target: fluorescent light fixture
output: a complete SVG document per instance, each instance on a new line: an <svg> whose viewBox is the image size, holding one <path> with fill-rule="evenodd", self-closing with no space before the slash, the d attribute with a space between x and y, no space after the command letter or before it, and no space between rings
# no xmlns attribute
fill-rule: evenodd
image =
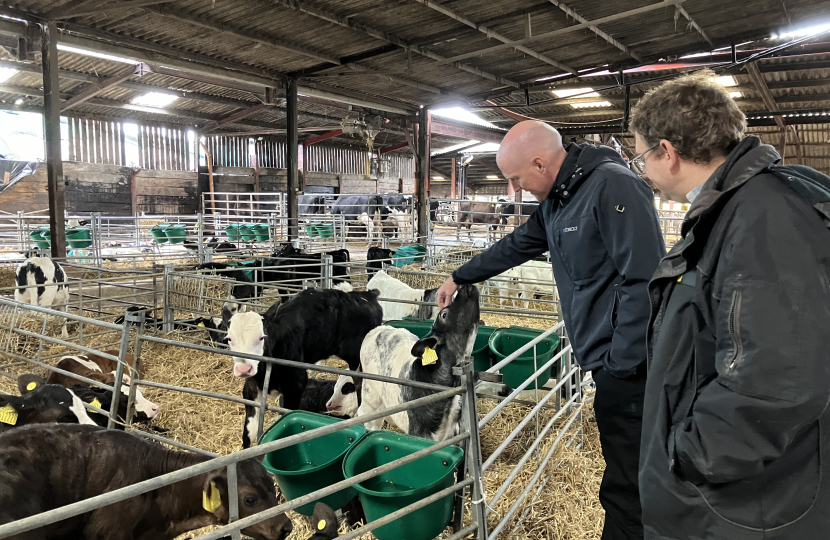
<svg viewBox="0 0 830 540"><path fill-rule="evenodd" d="M488 175L487 174L486 179L499 179L499 176L497 175Z"/></svg>
<svg viewBox="0 0 830 540"><path fill-rule="evenodd" d="M433 176L432 179L435 180L444 180L444 177L442 176Z"/></svg>
<svg viewBox="0 0 830 540"><path fill-rule="evenodd" d="M733 92L729 92L729 96L734 99L738 99L743 97L743 96L742 92L738 91L731 91Z"/></svg>
<svg viewBox="0 0 830 540"><path fill-rule="evenodd" d="M150 92L132 99L132 104L141 105L152 107L163 108L169 105L178 99L177 96L164 93L154 92Z"/></svg>
<svg viewBox="0 0 830 540"><path fill-rule="evenodd" d="M18 98L14 103L16 104L14 105L19 105L23 104L24 100L22 98Z"/></svg>
<svg viewBox="0 0 830 540"><path fill-rule="evenodd" d="M432 110L433 116L436 116L456 120L470 124L500 129L496 125L486 121L473 113L460 107L453 107L449 108L436 109Z"/></svg>
<svg viewBox="0 0 830 540"><path fill-rule="evenodd" d="M571 104L572 107L576 109L583 108L592 108L609 107L613 105L608 101L594 101L596 102L579 103Z"/></svg>
<svg viewBox="0 0 830 540"><path fill-rule="evenodd" d="M599 97L600 94L594 91L593 88L586 87L584 88L576 88L556 90L551 90L551 92L559 98L576 97Z"/></svg>
<svg viewBox="0 0 830 540"><path fill-rule="evenodd" d="M500 143L483 143L483 144L466 149L464 153L494 153L498 151L500 147Z"/></svg>
<svg viewBox="0 0 830 540"><path fill-rule="evenodd" d="M0 68L0 84L8 80L18 72L18 70L11 68Z"/></svg>
<svg viewBox="0 0 830 540"><path fill-rule="evenodd" d="M432 156L444 154L452 152L472 145L481 142L476 140L468 140L458 144L443 148L437 149L431 152Z"/></svg>
<svg viewBox="0 0 830 540"><path fill-rule="evenodd" d="M725 76L714 77L715 82L725 87L737 86L738 84L734 77L730 75Z"/></svg>
<svg viewBox="0 0 830 540"><path fill-rule="evenodd" d="M57 46L58 50L104 59L129 64L137 64L137 61L122 57L108 54L70 46L59 43Z"/></svg>
<svg viewBox="0 0 830 540"><path fill-rule="evenodd" d="M830 23L822 23L824 24L815 25L777 34L772 34L771 39L788 39L793 38L806 37L825 32L830 30Z"/></svg>

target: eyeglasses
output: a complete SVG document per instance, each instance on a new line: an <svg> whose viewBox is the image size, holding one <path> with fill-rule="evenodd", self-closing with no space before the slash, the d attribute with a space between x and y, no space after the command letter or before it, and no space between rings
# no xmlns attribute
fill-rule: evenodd
<svg viewBox="0 0 830 540"><path fill-rule="evenodd" d="M634 157L629 161L629 168L637 172L641 173L645 170L646 164L644 159L646 154L659 147L661 143L657 143L645 151Z"/></svg>

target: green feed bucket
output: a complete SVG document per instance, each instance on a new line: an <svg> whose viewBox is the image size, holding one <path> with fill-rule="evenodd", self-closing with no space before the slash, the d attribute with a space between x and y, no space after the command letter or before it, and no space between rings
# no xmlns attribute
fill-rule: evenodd
<svg viewBox="0 0 830 540"><path fill-rule="evenodd" d="M239 233L242 238L245 242L256 242L256 233L252 226L247 224L239 225Z"/></svg>
<svg viewBox="0 0 830 540"><path fill-rule="evenodd" d="M475 371L485 371L492 366L492 358L489 346L489 340L492 335L497 329L496 327L484 326L482 325L478 327L477 334L472 353Z"/></svg>
<svg viewBox="0 0 830 540"><path fill-rule="evenodd" d="M261 242L267 242L270 238L270 230L268 225L262 224L258 224L251 227L255 234L256 241Z"/></svg>
<svg viewBox="0 0 830 540"><path fill-rule="evenodd" d="M311 223L311 224L304 226L305 230L308 237L317 237L319 233L318 232L318 227L322 225L322 224Z"/></svg>
<svg viewBox="0 0 830 540"><path fill-rule="evenodd" d="M156 225L150 228L150 232L157 244L165 243L169 241L165 231L170 225L164 224L162 225Z"/></svg>
<svg viewBox="0 0 830 540"><path fill-rule="evenodd" d="M231 224L225 227L225 231L230 241L234 242L239 240L240 233L239 230L240 226L237 224Z"/></svg>
<svg viewBox="0 0 830 540"><path fill-rule="evenodd" d="M536 370L551 359L559 343L559 335L551 335L536 344L536 364L534 368L534 360L533 347L526 351L506 366L501 369L504 384L512 388L516 388L534 374ZM519 327L497 329L489 339L489 348L493 355L496 363L504 359L540 335L543 331ZM552 367L545 370L536 380L536 384L541 388L551 377ZM553 376L558 377L558 367ZM533 389L532 383L527 389Z"/></svg>
<svg viewBox="0 0 830 540"><path fill-rule="evenodd" d="M427 248L418 244L410 244L396 249L392 262L393 266L401 268L406 265L422 262L427 252Z"/></svg>
<svg viewBox="0 0 830 540"><path fill-rule="evenodd" d="M70 229L66 230L65 235L66 240L70 247L76 249L89 248L92 244L90 228L80 227L75 227Z"/></svg>
<svg viewBox="0 0 830 540"><path fill-rule="evenodd" d="M280 489L287 500L292 500L329 486L343 480L343 459L349 449L366 433L365 426L356 426L265 454L263 463L267 470L276 476ZM267 443L333 424L342 420L327 416L303 411L291 411L283 416L263 434L259 444ZM323 502L335 510L340 509L357 495L355 488L347 488L336 493L296 508L296 512L308 516L312 515L316 502Z"/></svg>
<svg viewBox="0 0 830 540"><path fill-rule="evenodd" d="M185 226L181 225L169 225L164 231L168 239L171 244L176 244L183 243L186 238L186 231Z"/></svg>
<svg viewBox="0 0 830 540"><path fill-rule="evenodd" d="M331 238L334 234L334 226L331 224L321 224L316 226L316 232L319 237L324 238Z"/></svg>
<svg viewBox="0 0 830 540"><path fill-rule="evenodd" d="M402 328L408 330L420 339L426 336L431 331L434 321L431 319L420 321L416 319L405 319L401 320L391 320L382 324L396 328Z"/></svg>
<svg viewBox="0 0 830 540"><path fill-rule="evenodd" d="M29 236L30 238L38 249L49 249L51 246L51 242L50 231L47 227L46 231L40 228L29 232Z"/></svg>
<svg viewBox="0 0 830 540"><path fill-rule="evenodd" d="M368 522L375 521L453 485L455 481L455 471L463 457L463 450L456 446L450 446L412 462L355 485L357 489ZM392 432L382 430L370 432L348 451L343 462L343 474L347 479L409 455L433 445L433 441ZM379 540L430 540L442 533L452 519L454 495L450 494L434 502L371 532Z"/></svg>

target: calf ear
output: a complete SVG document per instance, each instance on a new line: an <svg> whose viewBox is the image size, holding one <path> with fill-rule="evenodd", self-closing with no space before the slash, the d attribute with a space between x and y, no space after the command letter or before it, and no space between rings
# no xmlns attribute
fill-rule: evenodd
<svg viewBox="0 0 830 540"><path fill-rule="evenodd" d="M18 389L21 396L33 391L46 384L45 379L33 374L25 374L18 377Z"/></svg>
<svg viewBox="0 0 830 540"><path fill-rule="evenodd" d="M204 510L214 514L222 521L228 520L228 498L226 473L224 469L221 471L215 471L209 474L204 483L202 495L202 505Z"/></svg>
<svg viewBox="0 0 830 540"><path fill-rule="evenodd" d="M312 522L312 526L315 534L323 536L327 538L333 539L338 536L338 523L335 513L331 507L319 501L314 508Z"/></svg>
<svg viewBox="0 0 830 540"><path fill-rule="evenodd" d="M434 349L438 342L437 338L434 336L428 336L416 342L411 349L411 353L413 357L418 358L422 357L427 347Z"/></svg>

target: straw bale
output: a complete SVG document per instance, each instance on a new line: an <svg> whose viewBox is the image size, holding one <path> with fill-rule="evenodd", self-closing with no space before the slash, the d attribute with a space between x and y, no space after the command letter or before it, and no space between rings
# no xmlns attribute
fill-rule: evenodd
<svg viewBox="0 0 830 540"><path fill-rule="evenodd" d="M15 279L15 275L16 271L14 267L10 266L2 266L0 269L0 289L13 287L16 283Z"/></svg>

